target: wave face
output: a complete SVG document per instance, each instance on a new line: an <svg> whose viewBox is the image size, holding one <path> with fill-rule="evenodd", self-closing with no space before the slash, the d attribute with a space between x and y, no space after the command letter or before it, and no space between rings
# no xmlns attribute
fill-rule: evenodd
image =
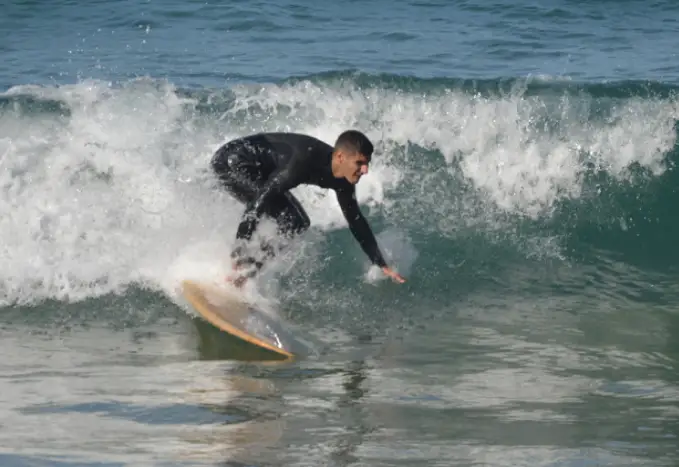
<svg viewBox="0 0 679 467"><path fill-rule="evenodd" d="M363 129L377 146L373 166L358 188L359 199L388 254L404 272L419 276L435 297L445 300L444 284L454 265L464 260L478 268L513 271L536 258L611 269L610 262L654 273L672 272L677 259L673 247L679 225L675 219L678 103L675 86L658 82L583 84L547 78L474 81L459 79L419 79L400 76L334 72L290 79L276 84L237 85L229 89L183 90L164 80L136 79L115 85L97 80L62 86L14 86L0 96L0 220L0 305L48 299L74 301L123 291L131 285L171 293L178 279L188 275L222 274L242 208L216 187L207 165L213 153L226 140L251 132L275 130L306 132L331 143L338 133L349 127ZM309 212L314 230L279 264L283 274L306 270L306 280L339 282L336 273L362 274L369 283L377 278L346 230L334 197L310 186L294 189Z"/></svg>

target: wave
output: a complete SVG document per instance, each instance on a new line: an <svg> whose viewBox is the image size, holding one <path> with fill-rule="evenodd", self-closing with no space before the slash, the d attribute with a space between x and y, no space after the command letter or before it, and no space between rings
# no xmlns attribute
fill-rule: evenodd
<svg viewBox="0 0 679 467"><path fill-rule="evenodd" d="M650 267L674 258L670 248L677 224L673 214L679 106L674 85L654 82L577 83L556 77L500 78L492 80L426 79L345 71L295 78L276 83L242 83L227 89L177 89L171 82L145 78L118 83L87 81L61 86L15 86L0 95L0 243L0 306L49 299L72 301L123 291L132 284L172 293L178 278L192 274L210 278L222 273L242 208L217 188L207 168L212 153L228 139L251 132L275 130L306 132L329 142L348 127L363 129L376 144L374 167L359 187L359 199L382 241L397 255L406 250L409 264L427 250L442 261L457 263L462 255L478 254L475 249L456 250L449 242L480 242L480 249L500 246L509 256L576 258L595 248L607 248L624 260ZM314 229L305 242L305 249L277 266L282 270L311 268L339 250L326 250L321 239L345 224L333 197L310 186L294 189L309 212ZM371 273L357 246L344 235L329 247L347 251L370 282Z"/></svg>

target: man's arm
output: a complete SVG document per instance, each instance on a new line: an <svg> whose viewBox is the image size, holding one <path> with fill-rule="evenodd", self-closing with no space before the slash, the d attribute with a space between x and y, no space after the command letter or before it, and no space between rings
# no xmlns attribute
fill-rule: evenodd
<svg viewBox="0 0 679 467"><path fill-rule="evenodd" d="M354 186L349 190L337 190L337 198L343 213L348 223L350 230L365 252L370 259L372 263L380 267L383 272L399 282L406 281L402 277L388 267L380 250L373 233L367 221L363 215L357 203Z"/></svg>

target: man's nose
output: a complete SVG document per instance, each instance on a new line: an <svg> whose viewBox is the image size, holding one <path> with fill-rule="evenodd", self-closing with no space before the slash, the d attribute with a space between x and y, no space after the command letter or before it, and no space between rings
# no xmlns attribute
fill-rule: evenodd
<svg viewBox="0 0 679 467"><path fill-rule="evenodd" d="M361 168L361 173L364 175L368 173L368 167L367 165L363 165Z"/></svg>

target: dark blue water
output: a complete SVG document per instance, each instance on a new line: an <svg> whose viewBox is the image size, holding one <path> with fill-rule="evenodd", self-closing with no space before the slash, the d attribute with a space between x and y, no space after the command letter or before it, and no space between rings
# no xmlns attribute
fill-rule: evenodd
<svg viewBox="0 0 679 467"><path fill-rule="evenodd" d="M325 4L306 2L166 2L142 1L90 2L86 4L52 3L47 14L36 2L10 2L0 22L4 63L1 87L31 83L62 84L89 78L118 81L141 75L167 79L181 87L225 88L234 82L277 81L288 77L342 70L360 70L370 73L425 77L487 78L533 76L560 77L590 81L650 80L677 83L677 23L679 8L674 2L601 2L559 1L523 2L372 2L368 4L352 1Z"/></svg>
<svg viewBox="0 0 679 467"><path fill-rule="evenodd" d="M671 2L540 2L343 2L330 5L293 2L14 2L4 6L0 26L0 330L3 360L0 366L0 454L4 465L262 465L675 465L677 457L679 298L677 161L679 5ZM371 170L358 187L358 199L391 263L409 280L399 286L372 269L348 230L333 196L307 186L294 189L312 219L312 230L268 269L249 293L316 350L304 360L281 366L251 362L249 351L194 317L177 290L181 280L221 281L242 207L216 188L207 167L213 152L229 138L264 130L302 131L330 142L349 127L363 130L377 146Z"/></svg>

